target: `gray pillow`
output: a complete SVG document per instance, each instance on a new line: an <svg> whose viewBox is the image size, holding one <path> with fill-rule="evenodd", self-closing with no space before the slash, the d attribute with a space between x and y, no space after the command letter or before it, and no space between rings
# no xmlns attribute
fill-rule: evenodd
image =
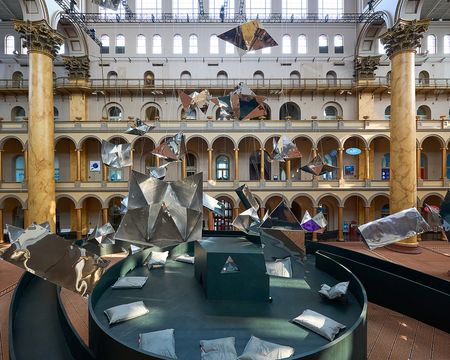
<svg viewBox="0 0 450 360"><path fill-rule="evenodd" d="M235 347L235 337L228 337L226 338L222 338L211 340L200 340L201 354L201 360L237 360L237 355Z"/></svg>
<svg viewBox="0 0 450 360"><path fill-rule="evenodd" d="M349 284L349 281L345 282L341 282L331 287L326 284L322 284L319 293L324 296L331 300L334 299L339 298L345 295L347 292Z"/></svg>
<svg viewBox="0 0 450 360"><path fill-rule="evenodd" d="M135 276L126 276L124 277L120 277L111 287L114 289L123 289L138 288L142 288L145 284L148 278L149 277Z"/></svg>
<svg viewBox="0 0 450 360"><path fill-rule="evenodd" d="M293 355L294 349L291 347L277 344L262 340L252 335L244 350L243 354L238 357L238 360L273 360L284 359L289 357Z"/></svg>
<svg viewBox="0 0 450 360"><path fill-rule="evenodd" d="M300 315L293 320L293 322L301 325L313 331L331 341L333 341L336 335L341 329L345 329L345 325L339 323L330 318L309 309L307 309Z"/></svg>
<svg viewBox="0 0 450 360"><path fill-rule="evenodd" d="M104 311L109 320L109 325L116 323L128 320L147 314L149 310L142 301L132 302L132 303L115 306L105 310Z"/></svg>
<svg viewBox="0 0 450 360"><path fill-rule="evenodd" d="M292 271L291 260L289 256L288 258L282 259L277 259L273 262L266 262L266 268L268 275L281 277L292 278Z"/></svg>
<svg viewBox="0 0 450 360"><path fill-rule="evenodd" d="M167 258L169 253L168 251L162 252L152 251L147 264L149 269L161 267L163 267L166 263Z"/></svg>
<svg viewBox="0 0 450 360"><path fill-rule="evenodd" d="M177 359L175 351L175 346L174 329L166 329L163 330L145 333L141 333L139 336L139 347L143 350L151 353L155 355L158 355L166 357L170 359Z"/></svg>

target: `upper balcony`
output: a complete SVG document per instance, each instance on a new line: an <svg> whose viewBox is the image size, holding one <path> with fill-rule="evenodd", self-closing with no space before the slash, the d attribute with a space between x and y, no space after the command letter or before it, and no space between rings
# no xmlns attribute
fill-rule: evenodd
<svg viewBox="0 0 450 360"><path fill-rule="evenodd" d="M303 78L299 79L283 78L255 79L213 79L209 78L201 79L136 79L126 78L77 80L62 77L54 80L55 94L68 95L74 91L78 92L83 91L87 94L96 94L100 92L106 96L116 94L119 89L123 95L156 95L173 94L175 90L180 89L188 91L207 89L213 94L222 94L233 90L238 83L243 82L260 95L300 95L304 94L335 95L345 93L349 95L353 91L365 91L375 93L390 93L389 79L385 77L378 77L373 80L361 80L357 81L353 78ZM416 93L427 94L450 94L450 78L434 78L430 79L416 78ZM22 80L0 79L0 94L7 95L24 95L28 94L29 80Z"/></svg>

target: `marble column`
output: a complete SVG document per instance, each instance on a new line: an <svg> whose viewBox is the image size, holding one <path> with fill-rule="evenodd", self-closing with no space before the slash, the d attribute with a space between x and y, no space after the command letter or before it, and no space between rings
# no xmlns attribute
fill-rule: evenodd
<svg viewBox="0 0 450 360"><path fill-rule="evenodd" d="M442 155L441 162L441 180L446 181L447 179L447 149L448 148L445 147L441 148L441 157ZM444 184L445 186L445 183Z"/></svg>
<svg viewBox="0 0 450 360"><path fill-rule="evenodd" d="M160 158L159 157L155 157L155 166L158 167L160 166Z"/></svg>
<svg viewBox="0 0 450 360"><path fill-rule="evenodd" d="M82 237L82 209L80 208L76 208L76 236L77 240L80 240Z"/></svg>
<svg viewBox="0 0 450 360"><path fill-rule="evenodd" d="M181 165L181 173L182 179L185 179L187 176L187 166L186 168L187 157L185 154L182 158Z"/></svg>
<svg viewBox="0 0 450 360"><path fill-rule="evenodd" d="M291 160L286 160L285 165L286 163L286 179L287 181L291 181Z"/></svg>
<svg viewBox="0 0 450 360"><path fill-rule="evenodd" d="M312 212L311 216L314 217L316 214L317 216L317 207L313 206L312 208ZM313 232L312 235L312 241L317 241L317 232Z"/></svg>
<svg viewBox="0 0 450 360"><path fill-rule="evenodd" d="M370 179L370 148L365 148L365 180L369 181Z"/></svg>
<svg viewBox="0 0 450 360"><path fill-rule="evenodd" d="M214 230L214 215L212 211L209 211L208 214L208 229L210 230Z"/></svg>
<svg viewBox="0 0 450 360"><path fill-rule="evenodd" d="M338 208L338 241L344 241L343 226L343 213L344 207L340 206Z"/></svg>
<svg viewBox="0 0 450 360"><path fill-rule="evenodd" d="M259 211L259 215L261 219L263 219L265 214L265 208L261 207L260 207Z"/></svg>
<svg viewBox="0 0 450 360"><path fill-rule="evenodd" d="M343 158L344 150L343 148L338 148L338 179L341 183L344 179L344 162Z"/></svg>
<svg viewBox="0 0 450 360"><path fill-rule="evenodd" d="M394 26L381 36L381 40L391 61L391 94L390 147L390 212L394 213L417 205L417 181L416 158L416 119L415 78L415 49L420 45L420 41L429 24L429 20L412 21L400 19ZM417 250L418 246L417 237L413 236L396 244L396 250L408 252Z"/></svg>
<svg viewBox="0 0 450 360"><path fill-rule="evenodd" d="M102 225L106 225L104 224L108 223L108 208L102 208Z"/></svg>
<svg viewBox="0 0 450 360"><path fill-rule="evenodd" d="M213 149L207 149L208 153L208 181L214 180L213 179Z"/></svg>
<svg viewBox="0 0 450 360"><path fill-rule="evenodd" d="M105 182L109 181L108 180L108 173L109 173L108 169L109 169L107 165L103 164L102 169L102 180Z"/></svg>
<svg viewBox="0 0 450 360"><path fill-rule="evenodd" d="M4 233L3 214L3 208L0 208L0 243L3 243L4 241Z"/></svg>
<svg viewBox="0 0 450 360"><path fill-rule="evenodd" d="M239 180L239 150L240 149L236 148L234 150L234 180L237 181Z"/></svg>
<svg viewBox="0 0 450 360"><path fill-rule="evenodd" d="M29 110L28 133L28 207L30 220L39 223L48 221L53 232L56 232L56 212L54 166L54 151L55 147L54 134L54 121L53 74L53 60L64 40L62 36L50 27L44 19L36 22L14 21L15 30L22 35L29 54Z"/></svg>
<svg viewBox="0 0 450 360"><path fill-rule="evenodd" d="M233 209L233 222L239 214L239 209L240 208L236 207L234 208ZM240 229L234 228L235 231L237 231Z"/></svg>
<svg viewBox="0 0 450 360"><path fill-rule="evenodd" d="M418 146L416 149L416 166L417 176L417 180L420 180L421 178L421 152L422 148Z"/></svg>
<svg viewBox="0 0 450 360"><path fill-rule="evenodd" d="M81 181L81 149L76 149L77 162L76 177L76 181Z"/></svg>
<svg viewBox="0 0 450 360"><path fill-rule="evenodd" d="M26 149L23 150L24 162L24 181L27 182L28 178L28 150Z"/></svg>
<svg viewBox="0 0 450 360"><path fill-rule="evenodd" d="M262 148L260 150L260 180L265 180L265 150L266 149Z"/></svg>
<svg viewBox="0 0 450 360"><path fill-rule="evenodd" d="M371 210L370 206L365 206L364 209L364 223L366 223L370 222L370 208Z"/></svg>
<svg viewBox="0 0 450 360"><path fill-rule="evenodd" d="M69 121L86 121L88 114L87 106L88 104L85 92L89 91L89 77L90 61L88 55L82 56L64 56L62 57L64 65L68 73L69 83L73 88L69 100Z"/></svg>
<svg viewBox="0 0 450 360"><path fill-rule="evenodd" d="M26 228L31 224L29 214L29 210L27 209L23 209L24 217L24 228Z"/></svg>
<svg viewBox="0 0 450 360"><path fill-rule="evenodd" d="M318 149L316 148L312 148L312 156L314 159L317 155L317 153Z"/></svg>

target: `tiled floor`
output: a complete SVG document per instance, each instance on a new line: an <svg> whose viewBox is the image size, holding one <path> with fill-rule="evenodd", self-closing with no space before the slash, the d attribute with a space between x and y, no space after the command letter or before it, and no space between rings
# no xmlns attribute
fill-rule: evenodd
<svg viewBox="0 0 450 360"><path fill-rule="evenodd" d="M368 314L368 360L407 360L411 359L423 360L427 359L440 360L450 360L450 334L441 331L416 320L377 305L370 303ZM450 244L439 242L423 242L424 252L420 255L406 255L395 253L385 249L379 249L374 252L369 252L361 243L337 243L338 246L342 246L405 265L450 280L447 272L450 268ZM0 360L8 360L8 311L13 289L23 271L3 261L0 261ZM87 301L74 293L63 289L62 298L71 321L85 342L88 342L88 322ZM114 262L120 259L116 257L111 260Z"/></svg>

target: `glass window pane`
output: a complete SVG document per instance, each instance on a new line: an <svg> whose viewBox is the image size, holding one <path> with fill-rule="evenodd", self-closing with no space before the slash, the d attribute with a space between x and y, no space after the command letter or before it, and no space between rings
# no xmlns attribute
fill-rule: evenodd
<svg viewBox="0 0 450 360"><path fill-rule="evenodd" d="M271 0L246 0L245 3L245 9L247 18L267 18L270 16L271 10Z"/></svg>
<svg viewBox="0 0 450 360"><path fill-rule="evenodd" d="M216 35L212 35L210 38L210 54L218 54L219 52L219 40L217 36Z"/></svg>
<svg viewBox="0 0 450 360"><path fill-rule="evenodd" d="M308 1L306 0L282 0L282 14L283 18L306 18L308 11Z"/></svg>
<svg viewBox="0 0 450 360"><path fill-rule="evenodd" d="M223 6L223 15L224 19L233 19L235 14L234 1L214 0L209 0L209 17L212 18L217 19L221 18L221 12Z"/></svg>

